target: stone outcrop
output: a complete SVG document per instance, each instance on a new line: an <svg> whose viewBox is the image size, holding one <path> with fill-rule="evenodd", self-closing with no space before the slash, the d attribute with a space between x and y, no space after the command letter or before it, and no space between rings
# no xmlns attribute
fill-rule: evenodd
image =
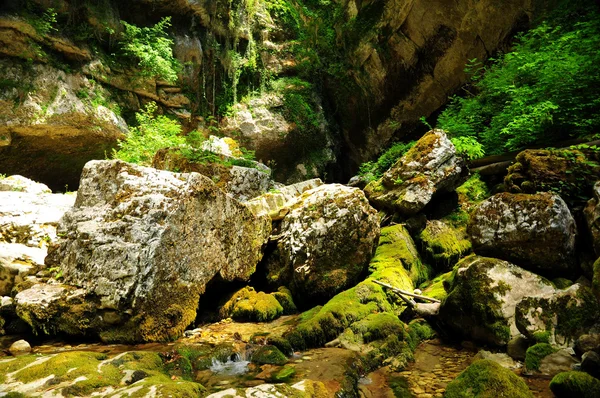
<svg viewBox="0 0 600 398"><path fill-rule="evenodd" d="M457 154L456 149L443 130L432 130L425 135L378 180L370 183L365 189L369 201L379 208L383 208L395 211L402 215L409 216L417 213L429 203L435 194L452 191L464 182L467 172L462 160Z"/></svg>
<svg viewBox="0 0 600 398"><path fill-rule="evenodd" d="M466 235L464 229L458 229L440 220L433 220L427 222L426 226L419 236L419 240L423 249L426 260L440 270L447 270L452 268L458 260L471 252L471 244Z"/></svg>
<svg viewBox="0 0 600 398"><path fill-rule="evenodd" d="M54 190L77 189L81 171L85 163L92 159L102 159L116 146L117 140L124 137L127 127L123 119L110 108L114 103L110 99L110 94L99 85L94 83L81 74L70 74L48 65L36 64L30 66L7 59L0 60L0 72L7 83L0 92L0 173L9 174L19 174L44 183ZM83 91L88 98L82 96Z"/></svg>
<svg viewBox="0 0 600 398"><path fill-rule="evenodd" d="M337 293L354 285L365 271L377 245L379 234L379 221L375 212L359 189L346 187L338 184L327 184L305 192L290 208L289 213L283 218L275 250L266 260L268 282L274 286L284 285L289 287L296 299L301 297L304 304L326 301Z"/></svg>
<svg viewBox="0 0 600 398"><path fill-rule="evenodd" d="M520 332L515 321L515 309L527 297L552 297L555 293L555 289L550 282L539 276L502 260L477 256L469 256L459 262L451 280L447 299L443 302L439 312L439 318L450 330L464 337L499 346L505 345L513 338L519 336Z"/></svg>
<svg viewBox="0 0 600 398"><path fill-rule="evenodd" d="M470 59L484 60L502 46L517 30L525 27L535 7L532 0L511 0L500 3L490 0L480 1L460 0L451 4L444 1L400 0L364 3L352 0L342 2L350 25L340 30L345 44L349 70L328 85L336 96L341 115L343 135L350 150L350 156L356 165L373 158L389 144L391 138L402 136L420 124L419 118L429 115L443 105L452 94L468 80L464 67Z"/></svg>
<svg viewBox="0 0 600 398"><path fill-rule="evenodd" d="M595 252L597 256L600 256L600 182L596 182L594 186L594 197L588 201L587 205L584 210L584 213L588 229L592 240L592 244Z"/></svg>
<svg viewBox="0 0 600 398"><path fill-rule="evenodd" d="M469 222L468 229L475 253L507 260L546 276L568 276L575 271L576 261L575 245L576 229L575 221L567 206L560 196L551 193L523 194L500 193L482 202L472 214Z"/></svg>
<svg viewBox="0 0 600 398"><path fill-rule="evenodd" d="M258 197L245 202L246 206L256 215L269 215L273 221L281 220L290 210L290 206L295 203L304 192L311 190L323 185L323 182L317 178L290 185L280 187Z"/></svg>
<svg viewBox="0 0 600 398"><path fill-rule="evenodd" d="M78 334L98 334L107 341L155 341L176 338L194 320L199 298L208 282L217 275L225 280L248 279L262 255L262 247L270 233L271 223L268 217L258 217L217 188L211 180L197 173L180 174L137 166L119 161L92 161L85 166L75 206L62 218L58 231L64 237L45 259L47 267L61 267L65 286L47 285L22 291L16 296L17 312L37 330ZM49 289L52 299L40 300ZM76 327L66 322L65 318L77 321ZM43 307L52 307L50 312Z"/></svg>

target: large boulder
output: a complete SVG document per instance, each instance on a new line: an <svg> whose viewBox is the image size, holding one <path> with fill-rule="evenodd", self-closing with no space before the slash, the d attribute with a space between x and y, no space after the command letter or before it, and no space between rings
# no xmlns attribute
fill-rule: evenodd
<svg viewBox="0 0 600 398"><path fill-rule="evenodd" d="M289 213L283 218L280 229L280 233L275 250L266 260L268 282L273 285L288 285L296 300L304 303L324 301L332 297L337 293L354 285L365 271L376 248L380 231L377 213L369 204L361 190L336 184L327 184L305 192L290 208Z"/></svg>
<svg viewBox="0 0 600 398"><path fill-rule="evenodd" d="M403 215L409 216L418 213L428 204L436 193L453 191L463 182L467 171L461 158L457 156L456 149L443 130L432 130L426 134L378 180L370 183L365 189L368 198L376 207L393 210Z"/></svg>
<svg viewBox="0 0 600 398"><path fill-rule="evenodd" d="M495 257L514 262L521 266L546 276L568 276L575 271L576 263L575 243L576 233L576 223L567 206L560 196L551 193L523 194L500 193L493 196L480 204L471 216L467 230L472 241L474 252L480 255Z"/></svg>
<svg viewBox="0 0 600 398"><path fill-rule="evenodd" d="M517 327L522 334L531 339L541 336L545 336L544 340L548 341L554 345L563 346L569 346L594 325L600 317L600 311L597 299L589 288L576 283L565 290L558 290L551 296L526 297L516 306L515 317Z"/></svg>
<svg viewBox="0 0 600 398"><path fill-rule="evenodd" d="M505 345L513 338L519 336L520 332L515 322L515 310L518 304L526 297L533 296L551 297L555 293L555 289L550 282L539 276L506 261L478 256L470 256L458 262L448 289L449 294L440 307L439 318L451 331L464 337L499 346Z"/></svg>
<svg viewBox="0 0 600 398"><path fill-rule="evenodd" d="M499 364L489 359L482 359L476 361L472 364L447 386L445 396L447 398L478 397L484 398L497 396L500 397L523 398L533 398L533 395L524 381L510 370L503 367Z"/></svg>
<svg viewBox="0 0 600 398"><path fill-rule="evenodd" d="M592 239L593 247L597 256L600 256L600 181L595 183L593 190L594 194L594 197L588 201L587 205L584 210L584 213L589 231Z"/></svg>
<svg viewBox="0 0 600 398"><path fill-rule="evenodd" d="M509 167L507 175L503 181L509 191L516 193L534 193L542 191L550 191L558 193L569 205L580 205L592 195L592 188L595 181L594 177L600 175L600 165L592 160L598 156L591 150L562 149L556 150L531 149L520 152L516 157L516 162Z"/></svg>
<svg viewBox="0 0 600 398"><path fill-rule="evenodd" d="M61 220L58 233L65 236L46 258L47 267L61 267L66 287L31 288L16 295L17 312L36 329L82 334L98 334L107 341L154 341L176 338L194 320L199 298L208 282L217 275L224 280L249 279L262 255L262 247L270 234L271 224L269 217L256 217L244 206L227 196L208 178L196 173L180 174L138 166L119 161L91 161L85 166L75 206ZM51 300L39 300L39 295L31 289L52 290L56 310L47 316L38 302L48 306ZM78 317L78 328L63 329L62 318Z"/></svg>
<svg viewBox="0 0 600 398"><path fill-rule="evenodd" d="M463 228L456 228L440 220L433 220L427 222L425 229L421 232L418 239L421 243L426 260L440 270L447 270L452 268L458 260L471 252L471 243L468 239Z"/></svg>

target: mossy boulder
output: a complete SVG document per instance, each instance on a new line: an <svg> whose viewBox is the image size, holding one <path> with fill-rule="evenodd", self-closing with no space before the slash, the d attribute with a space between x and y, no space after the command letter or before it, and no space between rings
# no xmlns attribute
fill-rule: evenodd
<svg viewBox="0 0 600 398"><path fill-rule="evenodd" d="M386 282L391 284L396 287L403 289L412 289L412 285L416 285L428 279L430 274L429 267L422 262L418 251L412 238L407 230L404 226L399 224L382 228L378 246L375 255L371 261L369 267L373 279L380 277L387 279ZM390 273L393 269L396 277L392 277ZM404 273L408 275L410 282L406 280ZM405 273L400 269L404 267Z"/></svg>
<svg viewBox="0 0 600 398"><path fill-rule="evenodd" d="M181 356L165 356L158 353L136 351L126 352L110 357L102 353L73 351L49 355L44 354L28 355L0 363L0 383L8 390L34 396L45 394L68 396L81 396L104 395L118 388L121 394L129 395L134 392L143 396L153 392L160 396L195 397L206 392L201 384L186 380L190 378L192 370L188 358ZM176 364L187 364L183 370L179 369L173 374Z"/></svg>
<svg viewBox="0 0 600 398"><path fill-rule="evenodd" d="M230 317L236 320L266 322L278 318L283 312L283 308L280 303L274 295L261 292L257 292L251 287L245 287L235 293L225 304L221 309L220 314L223 318Z"/></svg>
<svg viewBox="0 0 600 398"><path fill-rule="evenodd" d="M531 194L542 191L550 191L558 193L569 205L580 205L592 196L592 187L600 172L597 154L590 150L565 149L551 150L539 149L535 150L526 150L519 153L516 158L516 162L508 168L508 173L504 180L505 186L513 193L527 193Z"/></svg>
<svg viewBox="0 0 600 398"><path fill-rule="evenodd" d="M493 398L497 397L524 398L533 398L533 395L523 380L511 371L503 367L494 361L483 359L474 362L454 380L448 384L444 397L447 398Z"/></svg>
<svg viewBox="0 0 600 398"><path fill-rule="evenodd" d="M522 267L549 277L568 276L576 272L576 259L575 246L576 226L575 221L566 204L558 195L552 193L520 194L501 193L493 196L479 205L471 215L467 231L473 244L473 250L478 254L502 259L513 262Z"/></svg>
<svg viewBox="0 0 600 398"><path fill-rule="evenodd" d="M406 216L414 215L423 209L431 200L435 194L443 192L451 192L465 180L467 171L457 154L456 149L443 130L432 130L427 133L378 180L372 182L365 187L365 192L371 203L378 208L391 210Z"/></svg>
<svg viewBox="0 0 600 398"><path fill-rule="evenodd" d="M593 247L597 256L600 256L600 182L598 182L594 185L593 192L594 196L588 202L584 210L584 213L589 233L591 237Z"/></svg>
<svg viewBox="0 0 600 398"><path fill-rule="evenodd" d="M570 398L574 397L589 398L595 398L600 396L600 381L587 373L578 371L571 371L560 373L553 378L550 383L550 388L557 398Z"/></svg>
<svg viewBox="0 0 600 398"><path fill-rule="evenodd" d="M537 343L527 349L526 354L525 361L525 365L528 370L539 370L542 359L556 351L556 349L547 343Z"/></svg>
<svg viewBox="0 0 600 398"><path fill-rule="evenodd" d="M439 318L450 331L463 337L499 346L505 345L513 338L520 334L515 323L515 308L525 297L538 295L545 296L554 295L555 289L550 282L534 274L506 261L472 255L465 258L458 263L448 284L448 296L442 303L439 313Z"/></svg>
<svg viewBox="0 0 600 398"><path fill-rule="evenodd" d="M287 357L276 347L272 345L262 345L257 350L252 353L251 360L254 363L261 365L267 364L274 365L284 365L287 361Z"/></svg>
<svg viewBox="0 0 600 398"><path fill-rule="evenodd" d="M596 298L590 289L578 283L566 289L558 290L553 294L539 297L525 297L516 307L515 313L516 325L519 331L528 338L533 339L541 334L548 334L548 340L552 345L566 346L575 341L580 336L586 333L598 320L600 316L600 309Z"/></svg>
<svg viewBox="0 0 600 398"><path fill-rule="evenodd" d="M289 287L297 303L302 303L304 307L324 302L339 292L356 284L365 272L376 247L380 231L376 212L369 204L361 190L336 184L326 184L303 193L290 208L289 213L283 218L275 250L265 260L267 271L267 280L274 288L283 285Z"/></svg>
<svg viewBox="0 0 600 398"><path fill-rule="evenodd" d="M384 312L383 313L371 314L359 321L352 323L350 327L354 334L360 334L364 342L366 343L384 338L391 334L398 335L404 333L405 329L405 324L399 320L398 316Z"/></svg>
<svg viewBox="0 0 600 398"><path fill-rule="evenodd" d="M446 289L450 287L452 280L453 271L450 271L443 274L438 275L433 279L424 283L419 287L422 291L423 295L443 301L447 297L448 293Z"/></svg>
<svg viewBox="0 0 600 398"><path fill-rule="evenodd" d="M418 239L421 244L425 259L438 270L447 270L452 268L458 260L471 252L471 243L468 239L465 231L460 229L455 228L445 222L437 220L427 221L426 227L421 233Z"/></svg>
<svg viewBox="0 0 600 398"><path fill-rule="evenodd" d="M292 294L291 294L290 290L283 286L282 286L277 289L277 291L270 294L279 302L283 309L283 314L286 315L292 314L297 312L297 308L293 300Z"/></svg>
<svg viewBox="0 0 600 398"><path fill-rule="evenodd" d="M84 169L75 205L61 220L57 230L63 237L46 258L47 267L58 267L62 270L64 283L70 290L77 290L73 300L56 301L55 310L47 318L46 304L36 299L41 296L24 290L15 297L17 313L37 331L99 336L106 341L134 342L171 340L179 337L196 316L199 299L206 286L217 274L225 280L247 280L254 271L271 230L270 218L254 216L247 208L218 189L210 179L197 173L179 174L138 166L120 161L91 161ZM73 318L78 326L72 329L73 322L65 322L66 318Z"/></svg>

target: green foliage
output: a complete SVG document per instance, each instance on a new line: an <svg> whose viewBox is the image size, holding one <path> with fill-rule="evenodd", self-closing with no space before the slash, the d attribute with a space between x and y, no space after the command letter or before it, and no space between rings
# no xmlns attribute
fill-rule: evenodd
<svg viewBox="0 0 600 398"><path fill-rule="evenodd" d="M460 137L454 137L450 139L456 148L457 152L462 156L470 160L477 159L483 157L485 153L482 145L473 137L464 136Z"/></svg>
<svg viewBox="0 0 600 398"><path fill-rule="evenodd" d="M487 67L473 59L467 66L466 72L472 75L472 86L467 89L468 95L464 97L455 97L438 119L438 126L449 132L455 137L465 137L461 144L470 158L482 156L481 147L475 144L479 141L488 155L521 149L532 144L546 144L571 137L580 137L592 134L600 125L600 74L597 67L600 61L600 15L593 5L580 5L578 0L567 0L562 3L564 7L557 10L535 28L518 37L512 51L501 56Z"/></svg>
<svg viewBox="0 0 600 398"><path fill-rule="evenodd" d="M381 178L386 171L411 148L415 145L416 141L411 141L407 143L401 142L395 143L389 148L374 162L367 162L362 164L359 169L359 175L364 177L369 181L373 181Z"/></svg>
<svg viewBox="0 0 600 398"><path fill-rule="evenodd" d="M157 108L156 102L150 102L143 111L136 113L137 127L132 127L125 140L120 141L118 145L118 150L113 150L113 158L143 165L150 165L155 154L161 148L182 146L186 141L181 135L181 127L178 122L163 115L155 115Z"/></svg>
<svg viewBox="0 0 600 398"><path fill-rule="evenodd" d="M30 24L31 24L39 35L44 36L57 31L55 26L57 22L57 14L53 8L49 8L44 11L42 15L38 17L33 17L29 19Z"/></svg>
<svg viewBox="0 0 600 398"><path fill-rule="evenodd" d="M141 75L162 79L173 84L177 79L177 74L181 67L176 59L174 58L172 50L173 42L166 33L166 29L171 26L170 17L165 17L152 27L140 27L121 21L125 29L121 38L121 50L124 55L132 57L138 60L138 65L141 69Z"/></svg>

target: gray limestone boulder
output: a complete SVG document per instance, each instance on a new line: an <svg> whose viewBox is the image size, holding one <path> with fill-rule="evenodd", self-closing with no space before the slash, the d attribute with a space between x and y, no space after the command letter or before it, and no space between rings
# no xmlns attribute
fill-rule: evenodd
<svg viewBox="0 0 600 398"><path fill-rule="evenodd" d="M338 293L356 284L368 265L377 245L380 231L377 213L369 204L361 190L336 184L327 184L305 192L289 207L289 211L282 221L275 250L266 260L268 282L274 287L284 285L289 287L295 299L301 302L324 302Z"/></svg>
<svg viewBox="0 0 600 398"><path fill-rule="evenodd" d="M564 201L558 195L550 193L529 194L519 194L501 193L493 196L480 204L472 214L467 230L473 244L473 248L476 254L503 259L545 276L568 276L575 271L576 263L575 249L576 227L575 221Z"/></svg>
<svg viewBox="0 0 600 398"><path fill-rule="evenodd" d="M247 208L218 189L210 179L197 173L181 174L133 165L120 161L91 161L85 166L75 206L62 218L58 231L63 238L49 253L45 263L49 267L58 267L62 270L64 286L40 287L22 291L16 297L17 313L37 330L78 334L99 334L105 341L155 341L177 338L195 318L199 299L209 281L217 275L224 280L247 280L254 271L271 230L271 220L265 216L255 216ZM53 300L38 301L40 291L52 290ZM41 302L54 303L51 311L40 310Z"/></svg>
<svg viewBox="0 0 600 398"><path fill-rule="evenodd" d="M414 215L423 209L431 200L434 195L441 192L451 192L463 182L467 174L467 170L457 153L456 149L444 131L435 129L427 133L378 180L370 183L365 187L365 192L371 203L378 208L390 209L406 216Z"/></svg>
<svg viewBox="0 0 600 398"><path fill-rule="evenodd" d="M526 297L550 297L555 293L555 289L550 282L543 278L506 261L478 256L469 256L460 261L457 265L450 280L449 294L440 307L439 318L450 331L463 337L498 346L506 345L510 340L521 335L515 321L515 310L518 304Z"/></svg>

